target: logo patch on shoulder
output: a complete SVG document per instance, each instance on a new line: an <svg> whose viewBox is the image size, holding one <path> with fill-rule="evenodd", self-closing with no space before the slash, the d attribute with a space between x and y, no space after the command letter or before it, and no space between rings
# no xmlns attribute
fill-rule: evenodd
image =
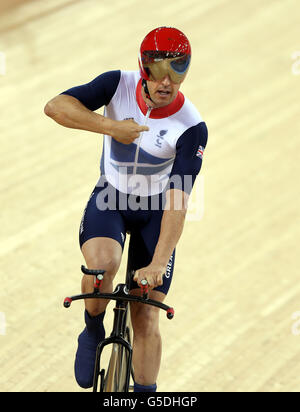
<svg viewBox="0 0 300 412"><path fill-rule="evenodd" d="M197 151L196 156L200 158L201 159L203 159L204 147L200 145Z"/></svg>

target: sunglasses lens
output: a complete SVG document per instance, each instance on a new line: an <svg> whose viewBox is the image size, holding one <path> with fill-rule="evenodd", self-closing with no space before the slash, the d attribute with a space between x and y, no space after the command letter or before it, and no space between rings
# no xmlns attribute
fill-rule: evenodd
<svg viewBox="0 0 300 412"><path fill-rule="evenodd" d="M191 59L191 55L177 56L171 55L171 57L169 52L167 56L164 51L164 55L161 51L158 55L158 53L151 53L149 52L143 56L143 60L144 68L149 77L155 80L159 80L163 79L167 75L169 75L174 83L181 83L184 79L187 73L190 63Z"/></svg>
<svg viewBox="0 0 300 412"><path fill-rule="evenodd" d="M191 56L189 55L187 56L183 56L182 58L174 60L173 59L170 63L171 68L178 74L184 74L187 70L189 66L191 58Z"/></svg>

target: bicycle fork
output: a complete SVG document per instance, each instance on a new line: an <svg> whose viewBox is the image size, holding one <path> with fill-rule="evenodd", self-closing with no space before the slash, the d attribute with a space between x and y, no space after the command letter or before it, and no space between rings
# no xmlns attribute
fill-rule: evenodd
<svg viewBox="0 0 300 412"><path fill-rule="evenodd" d="M132 346L128 341L124 339L126 334L126 328L127 306L122 303L118 302L114 310L115 313L113 330L109 338L106 339L99 343L96 353L96 358L94 374L93 392L97 392L99 376L101 377L100 386L100 392L128 392L130 379L132 360ZM105 370L100 368L100 360L103 348L111 344L113 345L112 353L108 367L107 373L105 378Z"/></svg>

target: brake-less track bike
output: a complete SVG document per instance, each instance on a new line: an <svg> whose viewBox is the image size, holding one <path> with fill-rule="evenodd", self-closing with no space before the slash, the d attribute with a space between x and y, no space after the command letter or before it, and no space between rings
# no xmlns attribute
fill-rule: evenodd
<svg viewBox="0 0 300 412"><path fill-rule="evenodd" d="M100 291L105 273L103 270L91 270L82 265L81 269L84 274L94 276L94 289L93 293L83 294L65 298L64 305L67 309L73 301L85 299L106 299L115 300L113 328L109 337L100 342L97 348L94 372L93 388L93 392L128 392L133 389L130 385L130 376L134 382L134 372L132 364L132 331L130 319L130 312L128 302L137 302L150 305L155 306L166 311L168 320L174 318L174 309L162 303L149 298L148 284L146 280L141 280L141 296L130 295L130 282L135 273L127 267L125 284L121 283L117 285L113 293L102 293ZM113 346L107 369L101 369L101 355L104 348L109 345Z"/></svg>

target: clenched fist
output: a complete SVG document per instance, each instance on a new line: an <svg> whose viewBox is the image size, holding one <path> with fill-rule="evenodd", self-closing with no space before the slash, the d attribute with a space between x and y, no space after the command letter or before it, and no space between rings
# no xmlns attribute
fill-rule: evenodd
<svg viewBox="0 0 300 412"><path fill-rule="evenodd" d="M166 272L166 268L160 265L159 265L152 263L150 265L146 267L136 271L133 279L140 285L141 281L144 279L146 279L148 283L150 289L160 286L163 284L163 276Z"/></svg>

